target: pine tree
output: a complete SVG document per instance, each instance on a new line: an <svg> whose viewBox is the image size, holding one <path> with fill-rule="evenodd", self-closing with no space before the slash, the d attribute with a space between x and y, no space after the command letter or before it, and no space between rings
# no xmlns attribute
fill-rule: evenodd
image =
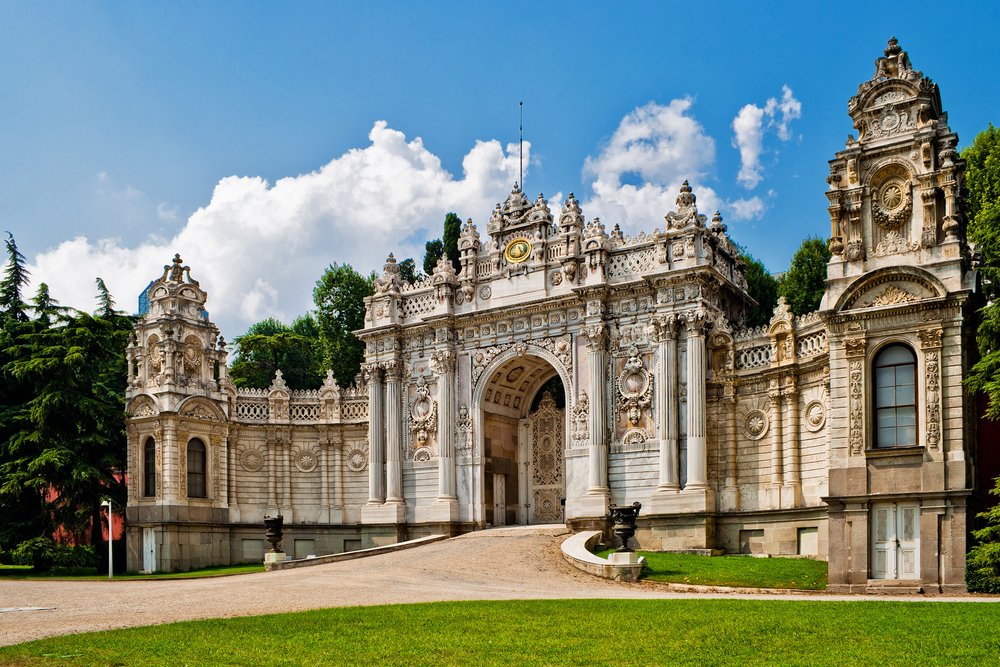
<svg viewBox="0 0 1000 667"><path fill-rule="evenodd" d="M25 265L27 261L18 249L13 235L8 231L5 243L8 260L3 279L0 283L0 319L10 319L21 322L28 322L27 307L22 297L22 290L27 285L30 274Z"/></svg>

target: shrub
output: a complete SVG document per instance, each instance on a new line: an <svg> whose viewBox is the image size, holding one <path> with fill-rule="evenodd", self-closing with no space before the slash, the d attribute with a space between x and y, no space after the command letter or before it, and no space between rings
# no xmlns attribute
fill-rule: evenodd
<svg viewBox="0 0 1000 667"><path fill-rule="evenodd" d="M966 582L969 592L1000 593L1000 504L976 516L986 520L987 526L971 533L978 543L969 550L966 562ZM989 493L1000 497L1000 477L997 477L995 486Z"/></svg>
<svg viewBox="0 0 1000 667"><path fill-rule="evenodd" d="M50 537L38 537L22 542L9 553L12 564L30 565L35 572L47 572L54 567L77 568L96 568L98 562L95 547L87 545L61 545L54 542Z"/></svg>

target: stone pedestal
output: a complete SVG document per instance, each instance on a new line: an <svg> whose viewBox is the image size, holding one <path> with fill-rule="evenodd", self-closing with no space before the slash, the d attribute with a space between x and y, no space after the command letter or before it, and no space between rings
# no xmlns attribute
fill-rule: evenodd
<svg viewBox="0 0 1000 667"><path fill-rule="evenodd" d="M405 523L406 517L406 511L405 504L385 502L387 503L379 505L374 504L361 506L361 522L364 524L394 524Z"/></svg>
<svg viewBox="0 0 1000 667"><path fill-rule="evenodd" d="M652 494L649 504L649 514L681 514L710 512L715 511L715 493L709 488L692 488L688 487L678 492L662 492L658 490Z"/></svg>
<svg viewBox="0 0 1000 667"><path fill-rule="evenodd" d="M287 554L284 552L266 552L264 555L264 563L266 564L270 563L283 562L287 560Z"/></svg>
<svg viewBox="0 0 1000 667"><path fill-rule="evenodd" d="M433 522L450 523L458 521L460 516L459 512L460 510L457 498L438 498L430 505L429 520Z"/></svg>
<svg viewBox="0 0 1000 667"><path fill-rule="evenodd" d="M613 565L635 565L639 563L639 557L638 553L634 551L626 552L620 552L616 551L611 553L608 557L608 561Z"/></svg>
<svg viewBox="0 0 1000 667"><path fill-rule="evenodd" d="M609 497L606 493L589 493L574 499L567 499L567 516L578 518L581 517L596 517L601 519L605 519L609 510Z"/></svg>

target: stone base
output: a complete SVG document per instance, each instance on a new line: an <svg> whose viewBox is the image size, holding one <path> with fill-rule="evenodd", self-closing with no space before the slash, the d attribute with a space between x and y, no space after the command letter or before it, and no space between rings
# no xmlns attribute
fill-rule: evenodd
<svg viewBox="0 0 1000 667"><path fill-rule="evenodd" d="M269 552L264 553L264 564L272 563L283 562L287 560L287 554L284 552Z"/></svg>
<svg viewBox="0 0 1000 667"><path fill-rule="evenodd" d="M608 555L608 561L613 565L635 565L639 563L639 557L636 551L624 552L615 551Z"/></svg>
<svg viewBox="0 0 1000 667"><path fill-rule="evenodd" d="M609 514L609 496L605 493L588 493L586 495L567 500L566 514L569 519L575 519L587 517L604 519Z"/></svg>
<svg viewBox="0 0 1000 667"><path fill-rule="evenodd" d="M431 504L428 518L430 522L445 523L450 523L457 522L460 517L460 510L457 498L439 498Z"/></svg>
<svg viewBox="0 0 1000 667"><path fill-rule="evenodd" d="M366 524L395 524L404 523L406 519L406 508L405 504L399 503L386 503L379 505L363 505L361 515L361 523Z"/></svg>
<svg viewBox="0 0 1000 667"><path fill-rule="evenodd" d="M710 489L695 489L687 488L677 492L654 492L650 500L648 511L643 512L648 515L665 514L684 514L710 512L715 511L715 499L714 492Z"/></svg>

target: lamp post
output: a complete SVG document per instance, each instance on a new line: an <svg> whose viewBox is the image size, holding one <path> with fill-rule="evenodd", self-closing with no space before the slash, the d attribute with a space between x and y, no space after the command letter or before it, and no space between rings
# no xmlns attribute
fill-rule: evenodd
<svg viewBox="0 0 1000 667"><path fill-rule="evenodd" d="M110 499L104 499L101 504L101 508L107 508L108 526L108 578L111 582L113 574L113 554L112 550L113 544L113 531L112 504Z"/></svg>

